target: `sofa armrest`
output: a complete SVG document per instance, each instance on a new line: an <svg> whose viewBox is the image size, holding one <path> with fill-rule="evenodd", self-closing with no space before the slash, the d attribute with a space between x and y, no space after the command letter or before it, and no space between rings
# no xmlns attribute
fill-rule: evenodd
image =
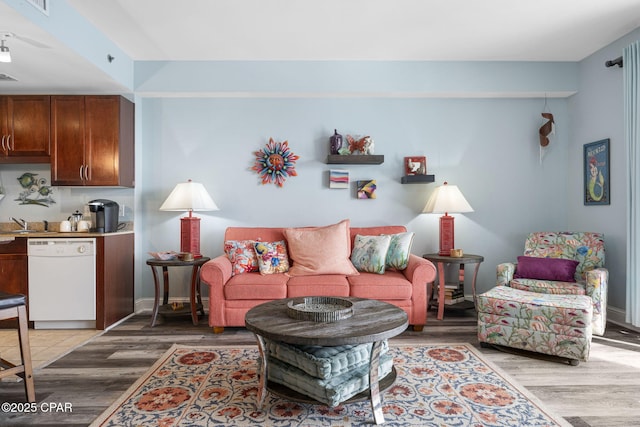
<svg viewBox="0 0 640 427"><path fill-rule="evenodd" d="M428 299L427 290L428 284L434 282L436 275L436 268L432 262L416 255L410 253L407 268L402 272L407 280L411 282L412 288L412 311L410 321L415 330L422 330L422 327L426 324Z"/></svg>
<svg viewBox="0 0 640 427"><path fill-rule="evenodd" d="M497 266L496 271L497 276L497 280L496 284L499 285L509 286L510 281L513 279L517 263L512 263L508 262L506 263L502 263Z"/></svg>
<svg viewBox="0 0 640 427"><path fill-rule="evenodd" d="M223 306L224 296L224 286L232 276L232 265L227 256L222 255L208 261L201 267L200 274L201 281L209 286L209 326L219 326L225 324L220 322L224 316Z"/></svg>
<svg viewBox="0 0 640 427"><path fill-rule="evenodd" d="M406 270L402 271L405 276L414 286L418 285L425 288L426 293L426 284L434 281L436 276L436 269L434 264L428 260L413 254L410 254Z"/></svg>
<svg viewBox="0 0 640 427"><path fill-rule="evenodd" d="M585 291L588 296L590 296L593 302L593 315L594 319L593 326L593 333L597 335L603 335L605 330L606 322L607 292L608 294L608 269L602 267L591 270L585 272Z"/></svg>

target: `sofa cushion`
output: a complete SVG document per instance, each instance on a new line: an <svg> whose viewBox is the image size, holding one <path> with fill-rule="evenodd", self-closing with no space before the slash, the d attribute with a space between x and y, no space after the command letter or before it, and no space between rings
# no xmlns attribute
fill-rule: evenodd
<svg viewBox="0 0 640 427"><path fill-rule="evenodd" d="M413 290L411 281L407 280L403 273L389 270L384 275L380 275L371 273L362 273L357 276L351 276L347 278L350 284L350 296L364 298L368 298L380 300L406 300L411 299Z"/></svg>
<svg viewBox="0 0 640 427"><path fill-rule="evenodd" d="M390 235L391 238L386 258L386 267L399 270L403 270L407 268L410 253L414 237L414 232L404 232Z"/></svg>
<svg viewBox="0 0 640 427"><path fill-rule="evenodd" d="M232 265L232 275L258 271L258 261L257 259L253 240L242 240L238 241L232 240L224 241L224 250Z"/></svg>
<svg viewBox="0 0 640 427"><path fill-rule="evenodd" d="M575 274L576 268L579 262L575 260L556 258L545 258L526 256L517 256L518 262L513 278L521 279L519 278L546 280L569 282L575 282Z"/></svg>
<svg viewBox="0 0 640 427"><path fill-rule="evenodd" d="M291 298L296 297L329 295L328 296L346 297L350 295L349 283L346 276L342 275L321 275L317 276L302 276L290 277L287 283L287 297Z"/></svg>
<svg viewBox="0 0 640 427"><path fill-rule="evenodd" d="M274 242L255 242L254 246L258 263L260 274L266 275L268 274L283 273L289 271L289 265L286 245L284 240Z"/></svg>
<svg viewBox="0 0 640 427"><path fill-rule="evenodd" d="M265 340L269 356L276 358L288 364L299 368L308 374L317 378L326 379L341 375L365 364L369 364L372 343L368 343L353 345L344 345L331 347L304 345L293 345L269 340ZM385 354L388 350L388 342L384 340L379 354Z"/></svg>
<svg viewBox="0 0 640 427"><path fill-rule="evenodd" d="M562 294L585 295L586 291L584 283L553 281L534 279L518 278L520 279L514 279L509 282L509 286L513 288L532 292L550 294Z"/></svg>
<svg viewBox="0 0 640 427"><path fill-rule="evenodd" d="M358 273L349 259L351 250L349 229L350 221L344 220L336 224L323 227L307 228L288 228L283 231L286 238L292 263L288 275L293 276L317 275L326 274L337 274L352 275Z"/></svg>
<svg viewBox="0 0 640 427"><path fill-rule="evenodd" d="M327 379L321 379L310 376L300 369L282 362L275 358L269 358L268 380L278 383L328 405L333 407L367 389L369 385L369 365L364 365L338 376ZM378 370L379 378L383 378L391 372L393 367L393 357L388 353L380 356L380 365Z"/></svg>
<svg viewBox="0 0 640 427"><path fill-rule="evenodd" d="M387 235L377 236L370 236L356 235L353 248L350 259L353 265L358 271L380 274L384 274L385 270L387 253L389 248L391 237Z"/></svg>
<svg viewBox="0 0 640 427"><path fill-rule="evenodd" d="M278 274L264 275L257 273L246 273L231 277L224 287L224 298L227 300L270 300L286 298L287 294L287 281L289 278L282 273Z"/></svg>

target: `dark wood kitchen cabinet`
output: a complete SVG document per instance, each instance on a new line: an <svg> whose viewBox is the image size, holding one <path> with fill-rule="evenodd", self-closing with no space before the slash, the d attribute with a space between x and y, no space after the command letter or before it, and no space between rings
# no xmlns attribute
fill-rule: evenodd
<svg viewBox="0 0 640 427"><path fill-rule="evenodd" d="M102 330L132 314L134 310L134 233L108 235L96 238L96 328Z"/></svg>
<svg viewBox="0 0 640 427"><path fill-rule="evenodd" d="M50 96L30 95L5 95L0 97L0 163L50 163Z"/></svg>
<svg viewBox="0 0 640 427"><path fill-rule="evenodd" d="M28 271L27 242L27 238L16 238L16 239L5 241L0 241L0 291L16 294L23 294L28 296ZM14 328L18 325L16 320L12 319L10 320L0 321L0 328Z"/></svg>
<svg viewBox="0 0 640 427"><path fill-rule="evenodd" d="M109 95L64 96L51 96L51 132L52 144L51 169L52 185L63 186L111 186L134 187L134 104L121 96Z"/></svg>

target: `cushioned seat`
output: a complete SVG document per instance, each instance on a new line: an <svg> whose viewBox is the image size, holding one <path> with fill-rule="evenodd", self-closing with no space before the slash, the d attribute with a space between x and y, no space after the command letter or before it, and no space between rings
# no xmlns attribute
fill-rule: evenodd
<svg viewBox="0 0 640 427"><path fill-rule="evenodd" d="M339 297L346 297L350 294L349 283L344 275L319 275L314 276L290 277L287 283L287 294L289 298L303 297L318 294L318 289L322 289L323 294Z"/></svg>
<svg viewBox="0 0 640 427"><path fill-rule="evenodd" d="M321 402L333 407L363 391L369 387L369 363L372 344L348 345L331 347L309 346L297 346L266 340L267 351L269 359L268 376L269 380L287 387ZM393 359L388 352L388 343L384 340L380 356L379 377L383 378L391 372L393 367Z"/></svg>
<svg viewBox="0 0 640 427"><path fill-rule="evenodd" d="M227 283L224 290L224 295L227 300L265 300L282 299L287 297L287 282L288 278L283 273L266 275L262 275L258 273L246 273L231 277Z"/></svg>
<svg viewBox="0 0 640 427"><path fill-rule="evenodd" d="M480 342L501 345L570 359L572 364L588 360L592 335L592 300L586 295L576 295L540 294L505 286L498 286L477 297L478 325L478 338Z"/></svg>
<svg viewBox="0 0 640 427"><path fill-rule="evenodd" d="M356 297L367 298L372 294L376 295L378 299L385 301L398 300L410 300L412 296L412 287L411 283L407 281L403 273L396 271L388 271L383 275L372 273L361 273L356 276L349 276L348 279L351 288L351 292L350 296Z"/></svg>
<svg viewBox="0 0 640 427"><path fill-rule="evenodd" d="M317 378L326 379L343 374L361 366L369 363L372 344L346 345L330 347L314 346L297 346L265 340L269 356L299 368L308 374ZM388 343L384 340L380 355L388 352Z"/></svg>
<svg viewBox="0 0 640 427"><path fill-rule="evenodd" d="M554 294L562 294L585 295L586 291L584 285L571 282L553 281L547 281L535 279L529 279L522 278L511 280L509 286L514 288L532 292Z"/></svg>

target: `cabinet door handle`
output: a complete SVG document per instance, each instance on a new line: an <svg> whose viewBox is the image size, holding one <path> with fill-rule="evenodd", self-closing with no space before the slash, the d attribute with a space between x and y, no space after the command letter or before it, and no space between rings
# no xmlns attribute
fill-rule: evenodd
<svg viewBox="0 0 640 427"><path fill-rule="evenodd" d="M83 178L87 181L91 180L90 179L89 172L89 166L87 165L85 165L85 178Z"/></svg>
<svg viewBox="0 0 640 427"><path fill-rule="evenodd" d="M10 134L8 135L7 136L7 149L12 151L16 148L13 146L12 145L13 141L11 141L12 137L12 135Z"/></svg>
<svg viewBox="0 0 640 427"><path fill-rule="evenodd" d="M6 136L4 135L3 134L1 144L3 152L5 149L5 140Z"/></svg>
<svg viewBox="0 0 640 427"><path fill-rule="evenodd" d="M79 169L79 176L80 180L83 180L83 171L84 165L81 165Z"/></svg>

